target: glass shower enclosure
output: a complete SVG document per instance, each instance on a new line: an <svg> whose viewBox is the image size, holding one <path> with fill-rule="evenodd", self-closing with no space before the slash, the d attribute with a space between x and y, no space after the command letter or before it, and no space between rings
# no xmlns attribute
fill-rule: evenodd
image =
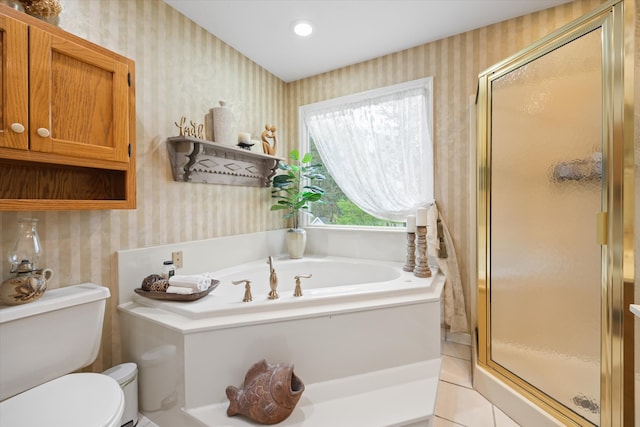
<svg viewBox="0 0 640 427"><path fill-rule="evenodd" d="M631 367L630 350L621 351L624 325L618 314L632 295L622 270L626 218L622 188L625 182L625 139L623 133L623 57L617 54L622 48L622 2L612 2L479 75L478 116L479 129L478 190L478 332L479 362L566 425L623 425L621 410L625 394L633 393L622 369L626 360Z"/></svg>

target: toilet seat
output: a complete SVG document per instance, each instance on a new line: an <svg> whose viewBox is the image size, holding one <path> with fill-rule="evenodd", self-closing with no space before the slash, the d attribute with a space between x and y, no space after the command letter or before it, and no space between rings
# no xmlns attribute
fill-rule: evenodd
<svg viewBox="0 0 640 427"><path fill-rule="evenodd" d="M43 426L52 427L120 427L120 422L124 409L124 395L118 383L110 376L94 373L76 373L63 376L33 388L4 401L0 402L0 426L23 427Z"/></svg>

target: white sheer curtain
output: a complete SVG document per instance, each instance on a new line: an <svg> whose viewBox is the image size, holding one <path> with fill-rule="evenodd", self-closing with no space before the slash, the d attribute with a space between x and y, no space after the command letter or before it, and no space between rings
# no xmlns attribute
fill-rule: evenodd
<svg viewBox="0 0 640 427"><path fill-rule="evenodd" d="M365 212L381 219L404 222L408 214L414 214L417 206L426 206L433 202L432 79L427 78L322 103L312 104L301 108L306 126L328 171L345 195Z"/></svg>

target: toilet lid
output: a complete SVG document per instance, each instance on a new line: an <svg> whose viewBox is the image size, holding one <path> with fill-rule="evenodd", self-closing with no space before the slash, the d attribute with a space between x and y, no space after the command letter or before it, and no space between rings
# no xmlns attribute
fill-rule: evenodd
<svg viewBox="0 0 640 427"><path fill-rule="evenodd" d="M118 383L111 377L95 373L77 373L63 376L19 394L0 403L0 426L23 427L45 426L50 427L119 427L124 408L124 395Z"/></svg>

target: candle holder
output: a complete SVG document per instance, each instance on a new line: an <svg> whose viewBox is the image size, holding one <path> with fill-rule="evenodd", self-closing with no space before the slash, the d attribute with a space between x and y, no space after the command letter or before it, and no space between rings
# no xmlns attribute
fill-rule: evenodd
<svg viewBox="0 0 640 427"><path fill-rule="evenodd" d="M415 243L415 232L407 232L407 249L406 262L403 268L404 271L410 272L414 271L416 265L415 260L416 260L415 253L416 246Z"/></svg>
<svg viewBox="0 0 640 427"><path fill-rule="evenodd" d="M427 226L417 225L417 252L416 265L414 271L414 275L417 277L426 278L431 277L432 274L427 262Z"/></svg>

